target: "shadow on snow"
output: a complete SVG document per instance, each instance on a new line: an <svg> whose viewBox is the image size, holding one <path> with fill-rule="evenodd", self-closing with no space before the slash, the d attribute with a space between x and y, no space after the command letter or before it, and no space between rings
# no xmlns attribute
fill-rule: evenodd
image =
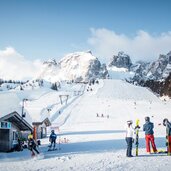
<svg viewBox="0 0 171 171"><path fill-rule="evenodd" d="M68 135L79 135L90 134L88 135L93 134L110 134L119 133L123 133L126 131L124 130L99 130L95 131L84 131L72 132L68 132L60 134L57 134L61 136Z"/></svg>
<svg viewBox="0 0 171 171"><path fill-rule="evenodd" d="M56 151L47 152L47 147L43 147L42 150L45 156L45 158L58 157L66 155L76 154L95 153L113 152L116 153L116 151L121 150L125 150L125 154L126 152L126 143L125 139L114 139L112 140L103 140L95 141L81 142L62 144L60 145L61 149ZM157 148L161 149L159 148L165 149L165 137L156 137L155 140ZM139 148L146 148L145 147L145 140L144 138L140 138L139 141ZM150 157L158 155L157 154L156 155L140 155L141 157L152 156ZM133 150L135 150L135 144L133 144ZM165 154L158 154L159 155L163 156ZM146 149L144 149L144 153L146 153L145 150ZM59 145L60 144L57 144L57 148Z"/></svg>
<svg viewBox="0 0 171 171"><path fill-rule="evenodd" d="M100 140L94 141L78 142L72 143L72 141L68 143L64 144L60 144L61 150L51 151L48 152L48 145L43 145L39 147L40 152L43 156L43 158L61 157L62 156L74 154L97 153L112 152L117 153L117 151L121 150L125 150L126 153L126 143L125 139L111 139L109 140ZM23 159L25 158L26 160L30 158L30 154L29 150L26 149L22 152L6 153L0 153L0 161L4 159L5 158L8 160L17 160L15 159L21 160L19 158ZM99 131L95 131L75 132L71 132L62 134L59 136L69 135L94 134L113 134L109 136L112 136L115 138L117 137L117 133L122 133L125 131L121 130L115 130L117 131L109 130L101 130ZM160 148L165 149L165 137L156 137L155 140L157 148L160 149ZM139 149L145 148L145 139L144 137L139 139ZM146 157L147 155L141 155L139 156L142 157ZM135 143L133 146L133 150L135 150ZM59 144L57 144L57 148L59 148ZM152 156L156 156L157 155L152 155ZM144 149L144 153L145 153L145 149ZM16 155L16 153L18 153L17 156Z"/></svg>

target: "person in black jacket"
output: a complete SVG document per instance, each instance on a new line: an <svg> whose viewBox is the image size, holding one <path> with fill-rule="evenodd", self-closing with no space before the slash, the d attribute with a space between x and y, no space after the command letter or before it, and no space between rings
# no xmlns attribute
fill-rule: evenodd
<svg viewBox="0 0 171 171"><path fill-rule="evenodd" d="M157 150L154 139L154 130L153 132L154 125L151 121L150 123L150 119L149 117L145 117L145 124L143 126L143 131L145 131L146 148L147 153L151 153L150 147L150 143L151 143L154 154L155 152L156 154Z"/></svg>
<svg viewBox="0 0 171 171"><path fill-rule="evenodd" d="M38 155L39 153L39 151L37 149L37 145L34 139L33 140L33 136L29 135L28 140L28 149L32 152L32 156L35 156L35 151Z"/></svg>
<svg viewBox="0 0 171 171"><path fill-rule="evenodd" d="M167 118L166 117L163 121L163 125L166 126L166 135L167 143L166 146L167 144L167 149L168 153L171 153L171 124Z"/></svg>

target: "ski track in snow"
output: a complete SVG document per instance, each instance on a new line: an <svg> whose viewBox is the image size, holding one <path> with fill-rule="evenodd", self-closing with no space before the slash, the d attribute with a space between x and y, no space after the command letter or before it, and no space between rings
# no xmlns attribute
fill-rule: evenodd
<svg viewBox="0 0 171 171"><path fill-rule="evenodd" d="M101 83L90 86L94 91L87 91L88 85L86 87L83 95L69 98L68 105L54 105L60 103L58 96L59 96L60 92L48 92L41 96L39 91L39 98L30 102L25 108L30 112L37 112L44 113L46 109L45 105L52 109L51 116L53 122L52 126L56 125L60 126L60 133L58 133L58 139L62 140L67 139L69 143L61 143L61 150L47 152L47 147L49 142L47 138L41 140L42 142L40 149L41 154L35 158L31 158L30 153L26 148L23 152L4 153L0 153L0 171L57 171L108 171L130 171L128 170L137 171L137 170L144 171L148 170L157 171L170 170L171 166L171 157L164 154L147 155L145 151L145 147L144 132L142 132L142 126L144 122L144 117L148 115L154 123L155 127L155 138L157 149L165 149L165 128L160 124L165 117L170 117L171 105L170 101L164 102L159 99L151 92L147 89L129 84L120 80L100 80ZM134 122L139 117L141 126L140 133L139 156L137 157L129 158L125 157L126 149L126 143L124 138L125 134L125 124L127 120L132 119ZM76 87L78 90L82 89L82 85ZM133 148L133 155L135 155L135 145ZM97 113L101 116L102 113L104 117L97 117ZM61 110L61 114L59 115L59 110ZM56 145L59 149L59 144ZM109 118L105 117L109 115Z"/></svg>

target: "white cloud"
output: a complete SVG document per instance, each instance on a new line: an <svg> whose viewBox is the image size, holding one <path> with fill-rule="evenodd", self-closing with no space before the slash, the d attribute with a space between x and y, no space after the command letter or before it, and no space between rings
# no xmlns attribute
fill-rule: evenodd
<svg viewBox="0 0 171 171"><path fill-rule="evenodd" d="M39 72L41 66L41 62L40 60L30 61L25 58L25 57L18 53L15 49L11 47L8 47L3 50L0 50L0 78L7 79L17 80L28 79L33 77L37 75Z"/></svg>
<svg viewBox="0 0 171 171"><path fill-rule="evenodd" d="M159 35L152 35L147 32L140 30L132 37L130 37L124 34L118 34L113 31L104 28L100 29L96 29L92 28L91 31L91 36L88 40L88 42L95 51L95 55L99 56L101 58L105 58L105 62L107 60L118 53L118 51L123 51L131 56L132 61L143 60L150 61L155 60L158 58L159 54L167 54L170 50L171 52L171 32L162 33Z"/></svg>

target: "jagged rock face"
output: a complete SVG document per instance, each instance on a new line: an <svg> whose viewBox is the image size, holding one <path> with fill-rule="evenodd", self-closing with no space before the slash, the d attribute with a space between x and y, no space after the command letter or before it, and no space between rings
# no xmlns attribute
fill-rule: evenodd
<svg viewBox="0 0 171 171"><path fill-rule="evenodd" d="M42 65L46 65L50 67L50 66L54 66L58 64L57 63L55 59L51 59L42 63L44 64Z"/></svg>
<svg viewBox="0 0 171 171"><path fill-rule="evenodd" d="M139 62L131 66L131 70L135 72L135 79L137 80L138 77L145 81L150 80L165 80L169 75L171 71L171 52L166 55L160 55L158 59L158 60L155 61L151 63Z"/></svg>
<svg viewBox="0 0 171 171"><path fill-rule="evenodd" d="M163 96L163 95L171 97L171 72L168 77L164 80L161 81L157 80L148 80L143 83L144 86L148 87L154 92L155 92L161 96Z"/></svg>
<svg viewBox="0 0 171 171"><path fill-rule="evenodd" d="M137 62L131 66L130 70L136 73L136 75L138 75L142 77L147 74L147 70L149 66L150 63L141 61L139 61Z"/></svg>
<svg viewBox="0 0 171 171"><path fill-rule="evenodd" d="M171 72L164 82L163 85L162 91L163 95L169 95L167 96L171 97Z"/></svg>
<svg viewBox="0 0 171 171"><path fill-rule="evenodd" d="M148 68L150 63L142 62L143 61L139 61L137 62L131 66L130 70L134 72L135 74L133 78L133 82L137 83L138 84L143 80L145 79L145 75L147 74L147 68Z"/></svg>
<svg viewBox="0 0 171 171"><path fill-rule="evenodd" d="M164 72L167 67L168 63L169 65L169 60L167 59L169 59L167 55L160 55L158 60L156 61L151 63L147 71L147 77L150 79L157 80L162 79L164 74L166 73Z"/></svg>
<svg viewBox="0 0 171 171"><path fill-rule="evenodd" d="M83 81L87 81L91 79L100 78L106 78L106 76L108 73L108 72L105 66L101 64L98 58L94 57L90 51L88 52L78 52L70 54L67 55L63 58L57 63L57 62L53 60L49 62L49 61L44 63L46 67L45 68L41 77L42 78L43 76L43 79L53 82L63 80Z"/></svg>
<svg viewBox="0 0 171 171"><path fill-rule="evenodd" d="M136 73L133 79L134 84L135 82L138 83L140 85L148 87L153 91L161 95L167 95L171 97L171 52L170 52L166 55L160 55L157 61L155 61L149 64L142 63L140 64L134 65L130 68Z"/></svg>
<svg viewBox="0 0 171 171"><path fill-rule="evenodd" d="M129 56L130 55L128 55L123 52L119 52L118 55L114 55L110 63L109 62L109 67L115 66L116 67L121 68L125 68L130 69L130 68L132 64L131 60Z"/></svg>

